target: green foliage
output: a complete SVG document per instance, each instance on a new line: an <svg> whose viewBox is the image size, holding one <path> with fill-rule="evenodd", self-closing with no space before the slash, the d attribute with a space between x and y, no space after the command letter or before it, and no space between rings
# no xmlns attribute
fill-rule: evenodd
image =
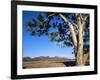
<svg viewBox="0 0 100 80"><path fill-rule="evenodd" d="M56 32L52 32L50 35L51 41L56 41L58 36L58 33Z"/></svg>
<svg viewBox="0 0 100 80"><path fill-rule="evenodd" d="M66 24L62 18L58 15L59 13L57 13L47 12L49 13L45 12L43 13L39 13L39 16L38 14L37 19L35 19L33 18L31 22L30 20L27 24L27 28L28 30L32 35L33 36L41 36L45 35L49 36L50 40L53 41L57 42L58 43L63 42L61 43L65 46L73 46L73 43L71 35L69 29L68 25ZM84 51L88 52L89 50L89 44L86 43L89 43L89 34L90 36L89 32L90 34L89 29L89 16L88 19L86 22L86 24L84 30L84 36L83 34L84 38ZM61 13L62 14L67 18L65 19L67 19L71 22L74 27L75 33L76 31L76 36L78 36L77 27L76 28L77 21L77 17L79 17L74 14L76 13ZM48 16L51 14L56 14L52 16ZM85 14L83 15L82 13L82 16L85 16Z"/></svg>
<svg viewBox="0 0 100 80"><path fill-rule="evenodd" d="M37 18L39 21L43 21L43 17L40 13Z"/></svg>

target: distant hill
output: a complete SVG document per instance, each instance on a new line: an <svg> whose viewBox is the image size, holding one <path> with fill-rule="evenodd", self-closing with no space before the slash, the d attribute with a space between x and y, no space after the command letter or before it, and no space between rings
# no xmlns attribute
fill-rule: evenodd
<svg viewBox="0 0 100 80"><path fill-rule="evenodd" d="M23 57L23 61L37 61L44 60L53 61L57 60L68 61L73 61L75 59L70 59L68 58L55 56L55 57L44 56L40 56L38 57L31 58L29 57Z"/></svg>

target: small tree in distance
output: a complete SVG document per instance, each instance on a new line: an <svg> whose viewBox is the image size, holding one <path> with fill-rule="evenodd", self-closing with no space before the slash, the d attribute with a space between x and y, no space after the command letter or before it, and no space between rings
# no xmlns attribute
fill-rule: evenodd
<svg viewBox="0 0 100 80"><path fill-rule="evenodd" d="M85 65L87 60L84 56L85 54L89 54L89 34L90 36L89 31L89 14L75 13L66 13L50 12L39 12L39 13L36 20L33 15L33 19L28 22L27 25L27 29L30 33L31 31L32 36L41 36L45 35L50 36L48 37L52 40L50 41L54 41L58 43L62 43L65 47L69 46L73 46L74 48L73 50L75 55L76 65L80 66L84 66Z"/></svg>

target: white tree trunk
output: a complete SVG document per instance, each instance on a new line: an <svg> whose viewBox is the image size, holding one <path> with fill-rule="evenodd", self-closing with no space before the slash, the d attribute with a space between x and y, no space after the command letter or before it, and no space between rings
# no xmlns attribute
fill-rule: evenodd
<svg viewBox="0 0 100 80"><path fill-rule="evenodd" d="M80 21L78 21L78 44L77 48L78 46L77 55L77 65L82 66L84 65L84 60L83 47L83 27Z"/></svg>
<svg viewBox="0 0 100 80"><path fill-rule="evenodd" d="M74 30L74 26L70 23L72 22L70 22L65 18L66 17L61 14L59 14L64 21L65 21L68 26L69 26L72 38L74 46L74 47L76 50L76 55L75 53L76 61L76 65L81 66L85 65L84 64L84 60L83 47L83 24L82 26L80 19L78 22L78 41L76 35L76 34Z"/></svg>

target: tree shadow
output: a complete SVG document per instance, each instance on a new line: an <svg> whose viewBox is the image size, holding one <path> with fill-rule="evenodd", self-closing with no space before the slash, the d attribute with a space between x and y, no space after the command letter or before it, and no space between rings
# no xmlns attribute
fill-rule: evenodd
<svg viewBox="0 0 100 80"><path fill-rule="evenodd" d="M68 62L64 62L62 63L66 65L66 67L71 66L75 66L76 64L76 62L74 61L70 61Z"/></svg>

